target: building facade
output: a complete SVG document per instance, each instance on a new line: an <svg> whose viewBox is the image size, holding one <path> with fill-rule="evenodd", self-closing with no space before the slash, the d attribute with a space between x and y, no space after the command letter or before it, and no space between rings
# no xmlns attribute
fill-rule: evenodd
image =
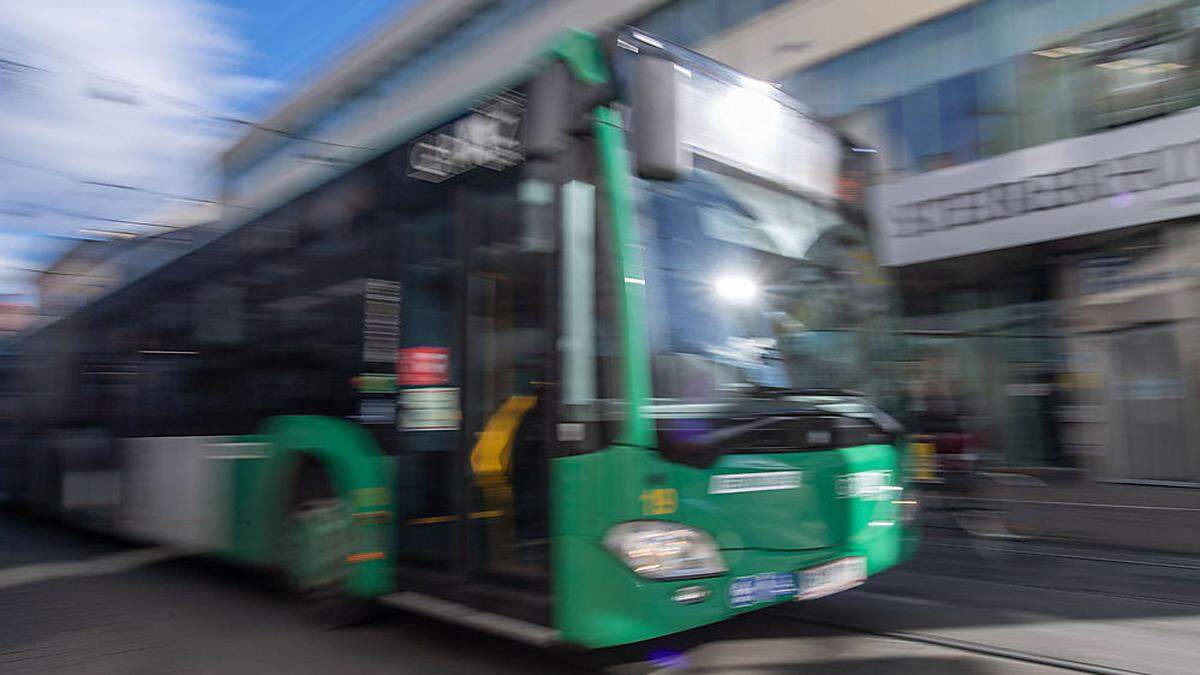
<svg viewBox="0 0 1200 675"><path fill-rule="evenodd" d="M1200 482L1200 432L1193 412L1200 403L1200 306L1198 290L1200 186L1200 4L1191 0L981 0L977 2L914 3L922 17L889 17L846 3L791 3L709 39L704 49L776 81L825 117L837 121L877 154L877 171L872 197L877 253L898 271L905 292L914 379L932 362L942 365L1011 464L1082 467L1096 477L1121 481L1185 483ZM820 10L828 12L828 23L811 22ZM859 40L828 41L858 31ZM769 53L752 53L755 42Z"/></svg>

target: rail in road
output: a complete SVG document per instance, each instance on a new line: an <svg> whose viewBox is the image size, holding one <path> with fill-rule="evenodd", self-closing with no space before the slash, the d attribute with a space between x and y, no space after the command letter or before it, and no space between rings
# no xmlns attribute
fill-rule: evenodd
<svg viewBox="0 0 1200 675"><path fill-rule="evenodd" d="M1144 675L1147 671L1129 670L1053 657L1035 653L936 635L901 631L880 630L850 623L809 618L800 615L793 609L779 609L771 612L784 619L897 640L935 646L1009 661L1040 665L1073 672L1092 673L1102 675Z"/></svg>
<svg viewBox="0 0 1200 675"><path fill-rule="evenodd" d="M1028 541L1011 546L963 537L935 536L923 541L919 556L904 567L880 576L867 586L830 598L776 609L781 618L931 644L1081 672L1114 673L1193 673L1200 640L1200 560L1187 556Z"/></svg>

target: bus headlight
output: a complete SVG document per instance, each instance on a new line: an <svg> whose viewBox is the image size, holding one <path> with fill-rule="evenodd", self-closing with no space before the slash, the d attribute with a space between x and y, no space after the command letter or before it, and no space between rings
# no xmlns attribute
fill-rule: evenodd
<svg viewBox="0 0 1200 675"><path fill-rule="evenodd" d="M603 542L606 548L638 575L648 579L661 580L705 577L724 573L728 570L713 538L703 531L677 523L645 520L621 523L610 529Z"/></svg>

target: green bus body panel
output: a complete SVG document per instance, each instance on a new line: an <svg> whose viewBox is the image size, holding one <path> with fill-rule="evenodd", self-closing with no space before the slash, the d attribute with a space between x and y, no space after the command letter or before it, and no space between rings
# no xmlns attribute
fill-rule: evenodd
<svg viewBox="0 0 1200 675"><path fill-rule="evenodd" d="M598 453L554 459L552 488L562 511L555 534L558 555L555 568L558 626L566 640L596 648L643 640L699 626L773 604L762 603L742 608L730 607L727 600L730 581L737 577L765 573L791 572L848 556L866 556L869 574L878 573L907 559L909 534L899 523L892 495L860 497L834 495L836 477L866 471L886 471L898 477L897 453L891 445L872 445L834 450L771 454L732 454L705 470L668 462L656 451L616 445ZM640 579L601 546L604 535L616 523L635 519L660 519L683 523L706 531L717 539L730 572L710 579L665 582ZM713 475L784 470L801 472L800 488L714 495L709 494L709 481ZM643 514L643 490L670 488L678 492L678 510L661 516ZM683 606L670 598L676 588L700 585L712 592L707 601ZM755 535L768 538L757 542L745 541Z"/></svg>
<svg viewBox="0 0 1200 675"><path fill-rule="evenodd" d="M242 436L230 440L239 443L253 444L266 450L261 456L245 456L230 461L229 527L230 536L226 553L235 560L247 564L265 566L273 559L273 540L268 540L267 533L275 531L275 526L271 524L271 517L278 517L279 508L268 508L276 499L267 495L269 469L275 466L267 436Z"/></svg>
<svg viewBox="0 0 1200 675"><path fill-rule="evenodd" d="M596 109L594 131L601 180L616 249L614 275L621 283L618 308L623 352L623 392L628 402L623 425L613 445L598 452L551 460L554 621L566 641L590 647L606 647L643 640L704 625L776 603L770 602L739 608L728 606L729 584L738 576L795 571L847 556L866 556L870 575L896 565L910 555L914 538L900 523L890 491L865 497L834 494L838 477L862 471L886 471L894 482L901 476L897 449L884 444L823 451L770 454L731 454L705 470L669 462L657 452L653 421L640 412L651 397L650 357L646 338L644 280L636 225L631 168L619 114L609 107ZM702 529L716 538L730 570L727 574L702 580L652 581L641 579L602 546L604 535L616 523L643 518L671 520ZM800 488L717 495L708 494L711 476L724 473L750 473L758 471L800 471ZM597 38L579 33L569 36L554 51L582 82L603 82L607 75ZM645 490L674 490L678 500L673 512L650 516L643 512ZM673 601L672 593L683 586L703 586L711 592L707 600L687 606Z"/></svg>
<svg viewBox="0 0 1200 675"><path fill-rule="evenodd" d="M630 164L618 113L610 108L602 108L597 111L595 128L602 179L610 207L609 212L614 235L616 278L623 288L619 292L623 357L622 378L628 402L623 431L615 442L649 448L657 442L651 420L640 412L651 397L650 360L645 321L644 273L634 218L636 211L633 200Z"/></svg>
<svg viewBox="0 0 1200 675"><path fill-rule="evenodd" d="M311 458L328 473L338 495L350 502L352 514L383 514L387 516L356 519L359 553L382 552L383 557L353 564L346 587L349 594L366 597L392 592L394 584L391 564L392 506L386 459L368 432L352 422L324 416L282 416L267 420L259 434L238 439L244 442L261 443L266 450L264 456L239 459L233 463L230 555L237 560L261 566L277 566L276 545L300 465L305 458Z"/></svg>
<svg viewBox="0 0 1200 675"><path fill-rule="evenodd" d="M577 80L586 84L603 84L609 82L611 78L598 38L595 34L581 30L570 30L563 35L549 51L549 55L563 60Z"/></svg>
<svg viewBox="0 0 1200 675"><path fill-rule="evenodd" d="M619 297L623 360L622 375L627 404L624 427L616 443L647 447L654 443L654 431L648 420L639 412L650 396L650 357L646 342L644 281L641 257L638 247L634 200L631 181L632 171L625 143L620 115L610 107L595 108L593 126L603 192L610 206L608 210L615 244L614 277L622 282ZM585 31L571 31L563 36L551 50L551 54L563 60L575 78L586 84L603 84L612 79L598 37Z"/></svg>

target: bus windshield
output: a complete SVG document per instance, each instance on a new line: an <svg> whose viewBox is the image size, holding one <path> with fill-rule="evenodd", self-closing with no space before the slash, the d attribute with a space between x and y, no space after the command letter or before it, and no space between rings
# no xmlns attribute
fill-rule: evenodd
<svg viewBox="0 0 1200 675"><path fill-rule="evenodd" d="M713 162L699 160L687 177L676 181L639 181L639 217L645 249L647 294L656 399L712 400L773 392L885 394L889 390L886 363L892 352L891 290L882 271L874 264L863 227L847 221L837 210L780 187Z"/></svg>

